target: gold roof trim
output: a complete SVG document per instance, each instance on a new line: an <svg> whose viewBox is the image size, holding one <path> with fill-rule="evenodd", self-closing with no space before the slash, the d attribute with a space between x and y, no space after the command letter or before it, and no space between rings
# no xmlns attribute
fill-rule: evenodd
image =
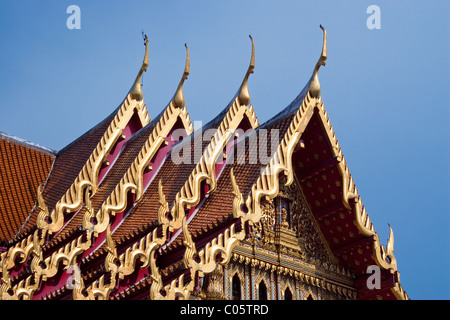
<svg viewBox="0 0 450 320"><path fill-rule="evenodd" d="M161 276L155 262L154 253L167 241L167 231L182 227L185 234L187 227L183 228L185 221L184 208L189 205L196 205L200 200L200 182L206 180L210 186L210 192L214 192L216 180L214 168L216 161L226 144L232 136L232 131L237 128L243 117L247 115L252 126L256 127L258 123L253 108L239 105L239 100L237 97L219 126L217 131L189 178L176 196L176 201L170 212L174 220L170 221L165 217L169 212L169 207L164 194L161 180L158 186L158 193L160 197L160 209L158 213L158 222L162 227L162 237L157 236L156 230L143 237L124 253L119 256L114 257L120 264L117 269L108 270L113 278L118 276L123 277L132 273L135 269L136 261L135 257L139 256L147 262L140 268L151 266L153 282L151 290L151 295L153 299L163 298L158 291L162 288ZM129 188L135 188L137 202L142 195L141 188L126 179L121 181L109 198L104 203L96 216L98 222L95 226L91 226L90 221L92 217L85 217L85 229L92 227L98 233L108 229L110 221L109 215L126 207L126 193ZM108 298L110 292L116 283L113 279L109 284L105 284L103 275L86 290L90 298ZM133 172L128 172L124 177L136 179L137 174ZM105 263L109 265L112 260L113 250L108 253L109 258ZM84 299L77 290L74 294L74 299ZM184 75L188 72L189 61L188 57ZM173 109L177 110L172 99L170 105ZM131 165L129 171L138 165Z"/></svg>
<svg viewBox="0 0 450 320"><path fill-rule="evenodd" d="M142 180L145 169L148 163L152 158L178 119L179 117L183 122L188 135L193 132L193 127L189 117L185 108L181 108L175 107L172 100L167 107L163 115L158 123L155 127L136 158L112 193L108 197L104 202L99 210L95 215L98 223L93 226L90 219L94 217L85 216L83 219L83 227L86 229L93 227L96 232L103 232L109 223L110 218L110 214L124 210L127 204L127 198L126 193L130 190L136 191L136 201L140 200L143 194L144 188Z"/></svg>
<svg viewBox="0 0 450 320"><path fill-rule="evenodd" d="M171 221L171 226L175 229L180 228L185 205L194 205L198 204L200 193L200 182L206 179L210 187L209 193L214 192L216 185L215 165L218 158L221 154L227 142L232 136L245 116L249 117L249 121L254 129L258 124L254 112L250 118L248 114L249 108L239 104L239 100L237 97L234 102L223 119L213 137L203 153L203 154L190 176L176 196L176 201L177 205L173 207L172 214L174 220Z"/></svg>
<svg viewBox="0 0 450 320"><path fill-rule="evenodd" d="M233 169L231 169L230 177L233 188L232 192L234 196L233 205L233 217L241 219L241 226L245 226L247 222L255 223L262 218L260 201L267 196L271 198L276 197L279 191L279 174L283 173L287 176L286 185L291 184L294 180L292 162L292 154L300 139L301 132L304 128L304 124L312 115L317 99L311 97L309 92L305 97L271 160L252 187L250 193L245 200L236 182ZM191 279L183 288L179 285L183 283L183 275L165 287L166 297L151 292L151 296L163 299L176 296L183 299L188 299L194 287L196 273L204 274L211 273L218 264L225 265L231 260L233 247L245 238L246 232L244 227L239 232L235 232L235 224L233 224L220 234L210 241L198 252L199 262L194 259L197 252L184 220L182 232L185 238L183 242L186 247L184 258L185 265L190 269ZM162 284L155 281L151 285L159 288ZM242 211L242 205L247 206L248 212ZM218 263L216 257L219 253L222 260Z"/></svg>
<svg viewBox="0 0 450 320"><path fill-rule="evenodd" d="M185 208L189 206L195 206L201 201L201 182L204 181L210 186L208 193L214 192L216 187L217 179L215 172L215 167L218 157L223 154L223 150L232 137L235 131L245 116L247 116L252 127L255 128L259 125L253 110L245 105L241 105L239 97L235 97L235 100L227 112L210 142L204 151L202 156L189 177L181 189L176 195L174 204L170 212L173 220L167 221L165 227L174 230L181 228L185 240L183 242L187 247L189 251L188 257L196 253L196 250L186 223ZM180 296L190 295L191 287L183 287L183 281L180 279L177 286L174 282L164 288L167 295L163 296L160 291L163 286L162 279L158 268L154 262L151 266L153 280L150 291L150 299L170 299L176 296ZM153 256L158 247L154 247ZM167 204L161 204L163 209ZM188 258L185 258L186 263Z"/></svg>
<svg viewBox="0 0 450 320"><path fill-rule="evenodd" d="M184 125L188 135L193 132L193 126L191 122L185 106L184 99L178 99L178 103L182 102L182 106L175 102L180 92L182 98L182 84L189 74L190 67L189 64L189 53L188 48L185 44L187 52L185 69L176 94L169 104L136 158L119 183L105 201L97 213L91 211L87 212L83 218L83 227L86 231L90 230L94 232L94 236L106 231L108 236L108 247L109 251L105 266L107 271L114 274L110 283L105 283L103 276L91 285L86 291L89 297L108 298L111 290L115 285L115 277L118 275L122 277L126 275L134 263L122 255L120 259L121 265L116 268L111 266L111 261L118 258L110 232L110 216L124 209L127 205L127 192L131 190L136 193L136 201L139 201L143 194L143 185L142 180L144 171L148 163L153 157L155 153L163 142L178 118L180 118ZM141 244L149 247L153 241L158 242L158 238L148 237L146 242ZM85 295L80 295L80 289L73 292L75 299L83 299ZM91 221L94 216L97 222L94 226Z"/></svg>
<svg viewBox="0 0 450 320"><path fill-rule="evenodd" d="M90 212L83 217L83 230L94 230L94 236L106 231L108 248L108 254L105 263L105 269L111 275L109 283L104 281L104 275L94 282L86 289L74 291L73 295L74 299L108 299L111 291L116 285L117 277L122 278L132 273L135 269L135 265L139 256L142 261L148 261L141 268L148 266L153 248L161 246L166 238L166 228L164 228L162 237L157 236L156 229L143 238L140 242L120 255L117 254L110 230L111 216L125 209L128 204L127 199L127 194L130 190L136 194L135 202L139 201L144 193L143 176L149 162L154 156L177 121L181 119L188 136L193 132L193 126L183 100L183 107L177 106L175 102L176 95L169 103L160 119L144 144L141 150L120 181L96 213ZM189 73L189 53L186 45L187 53L185 71L178 87L177 92L181 90L183 82ZM158 214L159 223L167 223L163 214ZM163 195L161 182L159 182L159 195ZM95 217L97 222L94 226L91 221ZM80 292L84 290L87 294L87 298ZM111 261L118 261L119 265L114 265Z"/></svg>
<svg viewBox="0 0 450 320"><path fill-rule="evenodd" d="M45 270L37 270L32 268L32 274L26 279L36 277L36 272L44 274L46 280L56 275L59 269L67 270L72 264L62 264L53 262L62 260L73 261L78 256L91 247L93 238L102 232L106 232L109 252L106 261L106 269L114 275L107 284L102 277L85 290L83 281L80 283L81 289L73 290L74 299L107 299L111 290L115 285L116 277L128 275L134 268L136 253L127 252L118 257L111 237L110 226L110 214L114 214L126 207L127 203L126 193L130 190L135 190L137 202L143 194L142 178L146 165L152 158L179 117L185 123L188 134L192 132L193 127L185 108L175 108L171 100L165 112L145 143L140 152L119 183L96 214L92 208L85 213L83 220L83 227L85 233L47 258L44 263L48 266L52 264L51 273L45 274ZM156 232L148 235L145 242L141 241L140 246L150 246L153 240L157 241ZM112 262L117 258L122 263L116 267ZM98 224L92 225L91 220L94 216L97 220ZM40 275L37 282L37 288L43 279ZM31 299L33 292L29 292L26 297ZM87 237L87 242L83 242L83 237ZM15 297L21 297L16 292ZM86 297L82 292L88 293Z"/></svg>
<svg viewBox="0 0 450 320"><path fill-rule="evenodd" d="M38 215L36 223L38 230L16 245L8 250L8 254L2 254L0 264L2 271L2 279L9 279L9 270L17 264L10 257L21 256L20 264L26 262L30 255L34 255L38 262L31 264L31 274L27 279L35 276L35 282L38 286L40 281L54 276L54 269L57 265L49 266L55 259L61 259L61 253L56 253L44 261L42 257L42 245L44 245L47 234L57 232L62 228L64 221L64 213L73 212L81 208L86 200L85 191L90 190L90 198L96 193L98 186L98 174L102 164L136 110L143 127L148 124L150 120L145 103L142 99L138 101L132 97L131 91L124 100L118 110L106 131L77 177L70 187L56 205L50 213L44 202L42 195L42 188L38 188L39 207L41 211ZM16 299L20 297L31 299L34 285L24 289L25 279L13 288L13 295L5 294L12 289L8 281L3 281L0 290L0 299ZM82 243L81 241L68 244L64 249L65 260L71 261L70 253L78 252L82 248L82 252L90 247L90 243ZM146 44L146 56L140 74L145 71L148 64L148 38ZM43 268L38 265L42 262L46 264L48 268ZM183 116L183 121L189 120L188 116Z"/></svg>
<svg viewBox="0 0 450 320"><path fill-rule="evenodd" d="M38 230L28 237L9 249L7 254L2 254L0 262L0 266L2 269L2 279L9 279L9 270L17 264L11 258L18 255L21 257L20 264L25 263L32 254L38 257L38 261L43 261L38 256L42 249L40 246L44 245L47 234L57 232L62 228L64 221L64 214L67 212L73 212L81 208L86 200L85 195L85 191L89 189L92 196L97 191L98 185L98 174L106 156L108 155L112 148L136 110L142 125L145 126L150 121L144 101L136 101L128 94L104 134L77 177L67 191L57 203L54 208L50 213L41 196L42 188L38 188L38 199L40 199L39 205L42 211L38 215L36 223ZM5 294L12 288L8 287L8 282L3 281L0 290L0 299L17 299L19 295L31 299L32 291L28 291L19 286L27 284L23 280L16 288L13 295ZM50 268L46 269L38 268L38 264L31 264L31 273L35 273L36 283L40 283L42 277L47 278L52 272ZM72 243L66 246L69 251L75 250L78 244Z"/></svg>
<svg viewBox="0 0 450 320"><path fill-rule="evenodd" d="M363 204L352 176L350 172L341 148L335 134L328 115L322 102L318 103L319 114L330 141L335 156L339 156L342 160L336 165L342 177L343 199L343 203L345 207L353 212L355 224L361 234L367 237L373 237L373 252L372 257L378 266L385 270L389 270L393 273L397 273L397 279L399 279L399 274L397 267L396 259L394 255L394 237L392 228L389 225L389 236L386 247L382 245L379 238ZM406 300L410 299L400 284L396 283L395 287L391 289L398 299Z"/></svg>
<svg viewBox="0 0 450 320"><path fill-rule="evenodd" d="M95 194L98 187L98 174L106 156L108 155L114 145L136 110L137 110L143 127L150 121L144 102L140 103L134 100L128 95L116 114L101 140L99 142L74 182L61 199L55 206L51 213L41 211L38 216L37 225L39 229L47 230L54 233L60 230L63 225L64 217L64 212L73 212L81 208L84 202L84 189L89 186L92 188L92 193ZM48 223L46 217L51 217Z"/></svg>

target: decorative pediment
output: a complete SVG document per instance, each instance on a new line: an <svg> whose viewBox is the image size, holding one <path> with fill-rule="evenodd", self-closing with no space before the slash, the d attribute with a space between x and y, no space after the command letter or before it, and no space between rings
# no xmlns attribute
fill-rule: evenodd
<svg viewBox="0 0 450 320"><path fill-rule="evenodd" d="M331 265L336 264L336 260L326 242L319 228L300 188L297 181L288 186L285 186L285 181L280 180L280 190L278 196L272 199L268 199L261 204L261 220L252 226L250 241L255 245L269 250L278 251L283 254L290 254L306 262L320 267L324 264Z"/></svg>

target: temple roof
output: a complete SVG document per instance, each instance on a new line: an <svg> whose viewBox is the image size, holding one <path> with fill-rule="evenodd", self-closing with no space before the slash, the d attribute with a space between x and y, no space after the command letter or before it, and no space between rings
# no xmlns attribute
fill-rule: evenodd
<svg viewBox="0 0 450 320"><path fill-rule="evenodd" d="M218 115L197 131L193 131L183 94L183 84L190 72L189 53L187 46L186 65L177 89L165 109L150 122L140 87L140 77L148 65L148 39L145 38L146 51L143 64L132 87L120 106L100 123L57 153L34 146L28 146L0 136L3 157L0 169L10 171L9 178L0 180L6 187L0 191L13 189L25 199L14 211L9 204L18 202L5 193L2 197L1 217L9 229L1 229L0 241L15 239L5 248L10 254L2 254L2 292L13 292L12 298L45 299L49 298L106 299L130 298L137 293L155 299L188 298L193 289L197 278L214 270L217 265L229 263L234 245L248 237L248 229L261 220L261 207L265 202L278 196L281 183L286 185L297 184L334 258L340 266L355 273L354 287L360 299L408 299L399 282L399 276L393 251L393 232L386 246L382 246L365 210L322 102L318 71L327 59L326 30L321 25L324 35L322 51L310 80L291 103L272 118L260 125L252 105L247 83L255 68L254 43L252 37L252 53L249 66L239 89L230 102ZM81 287L70 291L60 271L72 265L79 266L82 274ZM382 271L382 288L375 292L366 289L365 283L368 265L377 265ZM25 184L15 177L23 166L28 166L32 172ZM36 256L40 263L25 267ZM189 155L180 163L173 157ZM212 135L205 138L204 132L213 128ZM28 184L33 192L21 192ZM174 137L181 129L184 139ZM303 271L306 276L314 278L314 273ZM324 287L332 285L316 278ZM34 160L40 165L31 166Z"/></svg>

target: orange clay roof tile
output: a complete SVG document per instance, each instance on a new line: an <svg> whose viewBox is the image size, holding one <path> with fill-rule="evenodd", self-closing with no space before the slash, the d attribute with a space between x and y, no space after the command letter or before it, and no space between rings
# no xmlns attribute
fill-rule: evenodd
<svg viewBox="0 0 450 320"><path fill-rule="evenodd" d="M0 133L0 242L6 242L10 240L14 237L26 220L35 205L37 196L37 189L40 184L45 183L55 157L54 152L48 149L37 146L6 134Z"/></svg>

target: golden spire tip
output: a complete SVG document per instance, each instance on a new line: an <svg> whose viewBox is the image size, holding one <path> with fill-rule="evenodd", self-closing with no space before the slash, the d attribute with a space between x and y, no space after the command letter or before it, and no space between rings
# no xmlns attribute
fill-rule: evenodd
<svg viewBox="0 0 450 320"><path fill-rule="evenodd" d="M185 101L183 93L183 86L184 82L188 77L190 73L190 59L189 50L187 45L185 42L186 53L186 57L185 68L181 79L173 99L174 105L179 108L183 108L185 105Z"/></svg>
<svg viewBox="0 0 450 320"><path fill-rule="evenodd" d="M248 79L250 74L254 73L255 63L255 48L254 41L251 35L249 33L249 38L251 39L252 45L252 51L250 63L248 69L241 85L238 97L242 105L249 105L251 100L248 88Z"/></svg>
<svg viewBox="0 0 450 320"><path fill-rule="evenodd" d="M144 59L142 65L134 82L129 92L132 98L139 101L143 99L143 97L141 85L141 79L143 72L146 72L149 65L149 54L148 56L149 41L147 35L145 35L147 34L143 35L144 39L145 51Z"/></svg>
<svg viewBox="0 0 450 320"><path fill-rule="evenodd" d="M323 33L323 45L321 55L314 69L313 75L311 77L309 86L309 90L312 97L317 98L319 97L321 93L321 89L318 77L318 74L320 66L324 66L326 65L327 55L327 41L326 30L321 24L320 27L322 29Z"/></svg>

